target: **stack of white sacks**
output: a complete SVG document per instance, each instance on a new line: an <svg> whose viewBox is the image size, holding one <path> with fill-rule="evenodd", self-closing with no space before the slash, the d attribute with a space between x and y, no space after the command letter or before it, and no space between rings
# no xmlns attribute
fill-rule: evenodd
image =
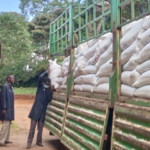
<svg viewBox="0 0 150 150"><path fill-rule="evenodd" d="M132 97L134 96L144 98L150 98L150 17L146 17L138 21L132 23L125 27L122 33L122 38L120 42L121 49L122 51L121 56L122 70L123 70L121 78L122 83L121 87L121 91L122 95L126 96L130 96Z"/></svg>
<svg viewBox="0 0 150 150"><path fill-rule="evenodd" d="M121 79L122 83L121 88L121 94L124 96L135 97L150 98L150 17L146 17L123 27L122 34L122 38L120 42L121 49L122 51L121 56L122 72ZM113 40L112 33L109 33L103 36L102 35L99 39L95 39L80 45L75 49L75 60L73 68L74 74L73 72L74 78L74 90L79 91L95 93L100 93L109 94L109 78L112 72L112 61L113 49L112 42ZM68 57L62 62L61 66L57 67L57 75L55 72L55 88L66 89L67 85L67 79L70 61L70 57Z"/></svg>
<svg viewBox="0 0 150 150"><path fill-rule="evenodd" d="M75 50L75 62L73 67L74 73L74 89L75 91L79 91L95 93L102 93L106 94L109 93L109 78L112 72L112 63L111 65L112 59L112 51L113 53L112 46L112 34L110 33L107 34L98 39L95 39L83 44ZM83 47L85 48L80 48Z"/></svg>

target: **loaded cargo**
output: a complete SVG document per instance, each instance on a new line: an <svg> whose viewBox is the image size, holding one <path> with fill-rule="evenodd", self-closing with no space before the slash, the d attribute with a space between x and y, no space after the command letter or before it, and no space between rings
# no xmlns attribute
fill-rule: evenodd
<svg viewBox="0 0 150 150"><path fill-rule="evenodd" d="M138 150L146 150L150 149L150 74L150 43L150 2L146 0L140 1L132 1L128 0L122 1L114 0L110 3L103 0L91 3L87 0L85 2L86 8L82 9L82 1L72 4L63 14L50 25L50 52L53 58L57 54L67 49L69 54L59 66L56 61L49 60L51 70L49 75L56 90L54 93L53 100L49 105L47 109L47 113L45 123L45 127L60 139L62 143L70 149L75 150L129 150L133 149ZM75 39L75 33L78 37L78 43ZM99 7L101 13L97 15ZM78 23L77 30L74 26ZM85 19L85 23L82 23L82 19Z"/></svg>

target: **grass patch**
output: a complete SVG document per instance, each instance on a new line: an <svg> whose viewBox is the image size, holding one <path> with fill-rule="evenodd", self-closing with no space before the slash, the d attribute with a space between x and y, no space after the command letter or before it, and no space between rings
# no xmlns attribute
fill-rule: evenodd
<svg viewBox="0 0 150 150"><path fill-rule="evenodd" d="M36 93L37 88L25 88L21 87L23 88L14 88L14 94L18 94L31 95L29 94L35 95Z"/></svg>
<svg viewBox="0 0 150 150"><path fill-rule="evenodd" d="M15 121L12 121L11 127L10 128L11 132L15 133L19 133L20 129L19 131L19 127ZM0 120L0 131L2 127L2 122Z"/></svg>

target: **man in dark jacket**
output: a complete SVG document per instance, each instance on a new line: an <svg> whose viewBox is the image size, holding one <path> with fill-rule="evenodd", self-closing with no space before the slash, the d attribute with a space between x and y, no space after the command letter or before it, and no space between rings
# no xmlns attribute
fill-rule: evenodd
<svg viewBox="0 0 150 150"><path fill-rule="evenodd" d="M2 122L2 127L0 133L0 146L6 146L6 144L11 143L13 143L9 141L10 129L11 121L14 120L14 94L13 87L12 87L14 83L14 77L13 75L9 75L7 78L7 83L3 86L1 90L0 107L0 119Z"/></svg>
<svg viewBox="0 0 150 150"><path fill-rule="evenodd" d="M46 112L47 107L48 103L52 100L52 97L53 93L51 89L51 82L49 78L46 78L43 83L43 80L44 76L49 72L49 68L48 70L40 75L38 80L38 84L36 96L35 101L32 107L31 111L29 115L29 118L31 118L31 124L28 138L27 145L26 149L30 149L33 139L35 131L35 128L38 121L38 128L37 141L37 145L40 146L44 146L44 144L42 142L42 134L43 128Z"/></svg>

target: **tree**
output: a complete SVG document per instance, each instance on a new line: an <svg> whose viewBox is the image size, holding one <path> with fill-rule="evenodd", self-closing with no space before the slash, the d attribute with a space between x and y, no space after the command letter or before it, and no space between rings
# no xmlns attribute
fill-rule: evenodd
<svg viewBox="0 0 150 150"><path fill-rule="evenodd" d="M1 13L0 16L0 39L2 47L2 58L0 64L0 85L4 84L6 81L6 76L12 74L14 75L16 79L15 83L17 86L26 84L26 82L30 80L39 75L39 73L40 73L45 70L48 65L48 61L39 61L32 57L31 54L32 53L34 48L32 45L32 39L30 34L28 31L28 23L22 15L17 13ZM27 71L24 67L28 64L30 67L31 71Z"/></svg>
<svg viewBox="0 0 150 150"><path fill-rule="evenodd" d="M19 7L24 15L27 15L25 16L30 15L35 16L41 14L48 14L52 11L59 8L65 8L70 5L71 0L20 0L21 3Z"/></svg>

